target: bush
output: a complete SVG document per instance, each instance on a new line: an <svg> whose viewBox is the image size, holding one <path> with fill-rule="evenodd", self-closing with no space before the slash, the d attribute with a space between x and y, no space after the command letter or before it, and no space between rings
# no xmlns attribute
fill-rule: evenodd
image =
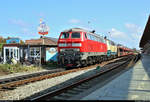
<svg viewBox="0 0 150 102"><path fill-rule="evenodd" d="M52 61L48 61L47 63L46 61L46 65L50 67L56 67L57 66L57 62Z"/></svg>
<svg viewBox="0 0 150 102"><path fill-rule="evenodd" d="M33 71L42 69L40 67L30 66L24 66L20 64L13 65L9 64L0 64L0 70L4 72L11 73L24 72Z"/></svg>

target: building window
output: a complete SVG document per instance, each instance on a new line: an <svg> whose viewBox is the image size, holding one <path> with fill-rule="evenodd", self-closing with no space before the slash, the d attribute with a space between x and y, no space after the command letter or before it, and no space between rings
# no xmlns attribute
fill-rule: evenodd
<svg viewBox="0 0 150 102"><path fill-rule="evenodd" d="M38 47L34 47L30 48L30 57L37 58L39 59L40 57L40 48Z"/></svg>

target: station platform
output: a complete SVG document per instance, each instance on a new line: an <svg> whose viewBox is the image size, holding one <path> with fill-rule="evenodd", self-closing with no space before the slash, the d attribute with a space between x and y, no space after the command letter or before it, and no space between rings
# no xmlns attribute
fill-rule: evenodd
<svg viewBox="0 0 150 102"><path fill-rule="evenodd" d="M146 55L142 54L142 56L140 60L131 68L127 71L119 76L113 80L109 82L109 83L93 92L87 96L84 97L80 100L150 100L150 55Z"/></svg>

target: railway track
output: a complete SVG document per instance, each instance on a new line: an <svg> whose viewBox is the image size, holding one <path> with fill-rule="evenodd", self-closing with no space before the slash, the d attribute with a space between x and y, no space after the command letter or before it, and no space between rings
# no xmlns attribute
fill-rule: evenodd
<svg viewBox="0 0 150 102"><path fill-rule="evenodd" d="M39 77L51 74L64 71L64 69L60 69L62 68L58 69L55 69L48 71L41 72L29 74L15 77L8 78L2 79L0 79L0 90L3 91L1 90L13 89L13 87L18 86L24 84L29 82L27 81L32 82L29 80L32 80L32 78ZM37 80L39 79L35 80L35 81L39 81ZM26 82L23 82L24 81Z"/></svg>
<svg viewBox="0 0 150 102"><path fill-rule="evenodd" d="M72 72L76 72L82 70L84 70L89 69L94 67L92 66L88 66L90 67L81 68L73 69L65 71L64 69L57 69L50 71L43 72L37 73L26 75L20 76L9 78L4 79L0 79L0 91L3 91L10 90L14 89L19 86L22 85L33 82L42 80L55 77L67 74ZM107 64L109 65L110 63L112 63L110 64L115 63L119 60L122 61L120 60L124 60L124 58L119 58L117 59L113 60L115 61L109 61L102 63L103 65L107 66Z"/></svg>
<svg viewBox="0 0 150 102"><path fill-rule="evenodd" d="M56 90L52 91L34 98L30 99L30 101L46 100L66 100L77 95L82 92L83 92L88 89L92 87L98 83L99 83L99 78L106 73L107 73L119 68L119 69L124 68L132 61L135 63L138 60L136 56L129 56L131 57L127 57L123 59L122 59L116 63L114 62L111 63L111 65L106 65L106 66L101 68L98 70L99 72L98 74L91 76L88 78L83 79L74 83L72 83L72 84Z"/></svg>

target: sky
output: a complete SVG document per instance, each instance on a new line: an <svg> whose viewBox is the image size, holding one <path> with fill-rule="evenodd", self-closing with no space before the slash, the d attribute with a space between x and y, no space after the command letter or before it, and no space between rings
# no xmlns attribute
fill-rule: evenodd
<svg viewBox="0 0 150 102"><path fill-rule="evenodd" d="M37 29L40 23L40 18L42 18L50 28L47 37L51 37L58 38L60 33L61 32L66 29L77 27L82 28L89 30L95 30L97 34L104 36L118 44L121 44L130 48L134 48L139 49L139 43L149 16L150 12L150 0L0 0L0 36L5 38L10 37L18 37L23 40L36 39L40 37Z"/></svg>

